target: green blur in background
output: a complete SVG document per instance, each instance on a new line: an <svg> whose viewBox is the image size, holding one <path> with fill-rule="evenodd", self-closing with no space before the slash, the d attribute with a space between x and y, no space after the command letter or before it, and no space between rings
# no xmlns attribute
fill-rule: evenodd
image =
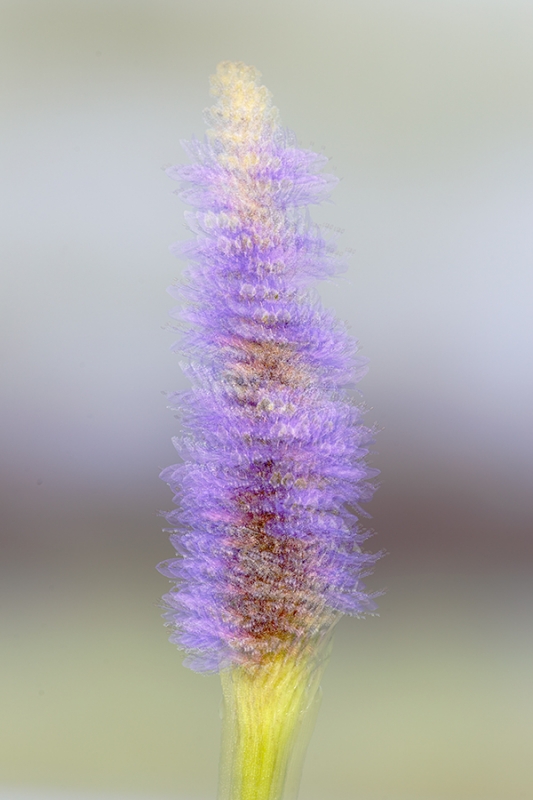
<svg viewBox="0 0 533 800"><path fill-rule="evenodd" d="M182 207L161 168L186 160L178 140L203 135L209 76L220 60L242 60L259 68L285 123L303 146L325 151L340 182L330 203L314 212L348 258L348 272L319 288L325 302L349 323L372 364L361 385L370 420L382 426L372 461L384 480L370 507L377 535L368 545L390 551L370 581L372 589L386 589L375 618L341 621L323 686L323 701L305 765L300 800L524 800L533 796L533 586L532 262L533 248L533 5L516 1L380 0L94 0L5 0L0 7L2 246L1 525L0 800L131 798L206 800L216 797L221 695L217 676L200 676L181 667L181 654L168 642L158 603L169 584L154 567L173 553L156 512L171 507L171 495L156 475L176 458L170 441L178 426L161 393L185 387L165 324L172 302L164 290L182 268L168 252L168 244L186 236Z"/></svg>

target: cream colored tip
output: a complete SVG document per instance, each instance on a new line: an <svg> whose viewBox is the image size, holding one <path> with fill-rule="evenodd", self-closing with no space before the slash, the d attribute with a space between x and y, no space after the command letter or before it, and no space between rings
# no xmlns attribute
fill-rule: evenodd
<svg viewBox="0 0 533 800"><path fill-rule="evenodd" d="M208 132L225 142L229 147L256 143L264 132L266 126L271 129L277 125L278 112L271 102L271 94L265 86L260 85L261 74L255 67L239 62L224 61L219 64L215 74L211 78L211 94L219 100L210 110L210 117L215 126Z"/></svg>

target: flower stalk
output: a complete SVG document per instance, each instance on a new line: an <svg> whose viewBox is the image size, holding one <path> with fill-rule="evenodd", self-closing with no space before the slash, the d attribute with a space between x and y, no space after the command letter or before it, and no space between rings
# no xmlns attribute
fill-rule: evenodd
<svg viewBox="0 0 533 800"><path fill-rule="evenodd" d="M316 652L298 656L278 656L252 670L241 667L232 668L221 673L224 702L224 726L220 778L220 800L277 800L297 792L303 758L320 699L320 682L327 660L324 656L319 662Z"/></svg>

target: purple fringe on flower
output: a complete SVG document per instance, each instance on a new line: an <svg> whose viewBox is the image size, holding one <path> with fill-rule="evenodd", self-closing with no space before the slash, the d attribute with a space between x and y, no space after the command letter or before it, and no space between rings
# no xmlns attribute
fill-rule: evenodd
<svg viewBox="0 0 533 800"><path fill-rule="evenodd" d="M232 664L253 665L304 646L330 629L341 613L360 615L375 608L360 579L370 571L378 556L362 552L360 546L367 536L359 527L360 504L369 500L374 489L368 479L378 474L364 463L373 432L362 423L362 413L346 390L363 373L364 360L356 358L356 345L339 322L309 292L310 281L330 275L338 268L333 246L324 240L303 209L324 199L336 180L320 173L327 159L298 147L279 125L267 91L257 83L258 73L243 65L223 63L213 81L213 92L220 100L208 117L212 126L205 141L187 145L193 164L166 170L184 185L182 198L196 209L186 219L196 238L178 247L190 262L183 286L170 289L184 304L175 315L187 325L178 346L188 359L184 368L193 388L170 399L182 414L183 434L174 441L183 461L160 473L175 493L176 510L166 514L178 556L158 568L177 584L165 597L167 622L176 628L171 640L189 652L188 665L199 671L219 670Z"/></svg>

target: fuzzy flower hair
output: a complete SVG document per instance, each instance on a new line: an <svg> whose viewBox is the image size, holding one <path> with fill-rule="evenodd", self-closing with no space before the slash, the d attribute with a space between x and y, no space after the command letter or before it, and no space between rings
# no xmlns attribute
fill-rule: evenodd
<svg viewBox="0 0 533 800"><path fill-rule="evenodd" d="M363 374L363 360L356 358L356 342L309 291L311 281L331 275L339 266L332 247L310 221L307 206L325 199L336 180L320 173L327 159L297 146L292 135L281 127L268 90L259 84L259 72L243 64L223 62L211 82L217 104L207 112L207 139L186 145L193 163L166 171L185 186L181 197L195 209L186 218L196 237L178 249L190 260L183 285L169 290L185 304L175 315L186 324L178 347L187 357L185 369L193 388L171 398L183 417L183 435L174 441L183 461L160 474L173 490L178 508L166 515L178 556L158 568L177 584L164 598L173 641L188 652L187 664L198 671L214 671L233 666L252 668L289 653L297 654L328 632L342 613L360 615L375 608L360 579L370 571L377 557L360 550L366 535L359 527L360 503L370 500L373 488L369 481L376 473L363 462L373 435L346 389Z"/></svg>

